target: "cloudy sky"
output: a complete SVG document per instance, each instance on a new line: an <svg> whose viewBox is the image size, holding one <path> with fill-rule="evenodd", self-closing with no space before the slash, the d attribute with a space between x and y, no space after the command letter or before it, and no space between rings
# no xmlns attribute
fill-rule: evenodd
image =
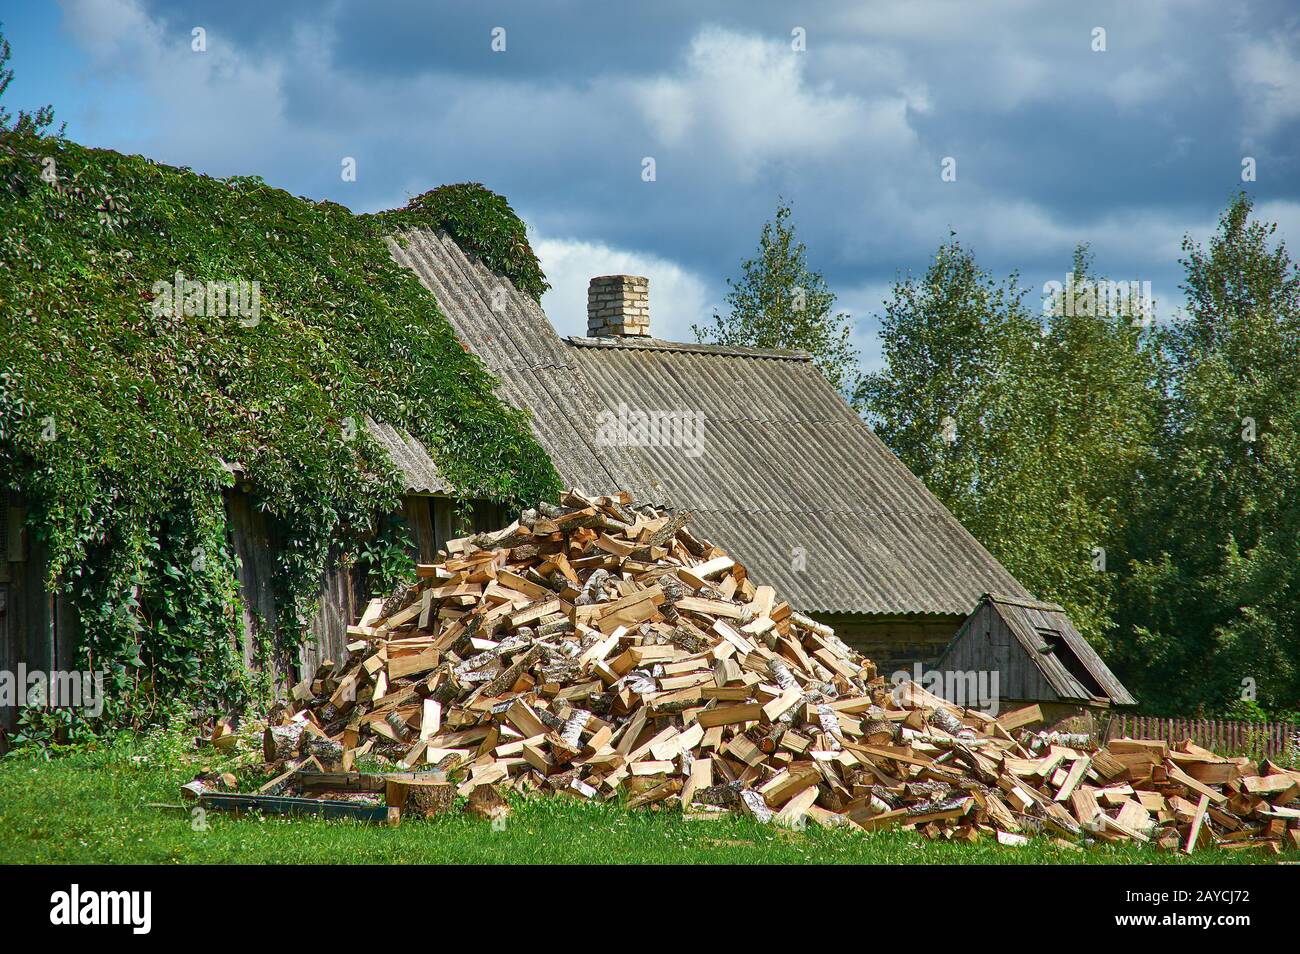
<svg viewBox="0 0 1300 954"><path fill-rule="evenodd" d="M1112 278L1150 281L1163 318L1180 304L1179 244L1185 233L1204 239L1232 193L1244 186L1294 246L1300 233L1300 9L1291 1L1154 0L1065 4L1045 0L859 0L803 4L779 0L609 2L382 0L364 3L303 0L5 0L0 15L14 50L10 108L52 102L73 139L218 175L257 174L275 186L363 211L393 207L438 184L476 179L505 194L527 222L553 289L543 303L563 334L584 331L586 279L599 273L632 272L651 276L653 331L680 340L718 305L781 195L793 203L799 233L855 324L866 366L878 361L875 313L895 276L923 270L937 245L955 232L995 274L1018 270L1037 299L1044 281L1064 279L1075 244L1090 242L1100 270ZM341 160L356 158L357 181L342 182ZM1258 181L1242 183L1243 157L1254 158ZM955 182L940 176L945 156L956 160ZM205 30L206 51L192 50L194 29ZM644 158L655 161L655 181L642 180Z"/></svg>

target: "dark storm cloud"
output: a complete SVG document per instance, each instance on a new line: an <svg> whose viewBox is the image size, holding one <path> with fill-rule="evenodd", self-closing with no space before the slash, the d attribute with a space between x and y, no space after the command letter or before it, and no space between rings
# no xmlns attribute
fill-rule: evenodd
<svg viewBox="0 0 1300 954"><path fill-rule="evenodd" d="M1203 235L1240 180L1241 157L1256 156L1261 176L1247 187L1286 225L1299 226L1300 24L1284 2L1228 5L1202 0L1072 6L1023 0L920 0L802 5L776 2L615 4L563 2L206 3L195 0L66 0L63 41L81 46L96 71L130 87L122 102L89 100L67 115L76 136L79 109L124 113L120 129L97 127L98 144L147 154L216 174L255 173L292 191L370 209L391 205L441 182L477 179L508 195L575 281L619 250L680 272L672 332L685 334L685 313L717 300L781 194L794 202L800 232L817 263L854 310L863 310L900 269L918 270L952 229L996 272L1020 269L1034 287L1065 272L1074 244L1089 240L1104 270L1152 279L1167 295L1177 291L1177 241L1187 229ZM210 33L206 59L188 53L190 30L199 24ZM940 181L940 162L949 155L958 162L957 182ZM339 180L343 156L358 160L358 182ZM491 29L506 28L506 53L491 51ZM641 162L654 157L657 181L643 182ZM1106 52L1091 49L1095 27L1106 29ZM790 49L795 27L806 34L806 52Z"/></svg>

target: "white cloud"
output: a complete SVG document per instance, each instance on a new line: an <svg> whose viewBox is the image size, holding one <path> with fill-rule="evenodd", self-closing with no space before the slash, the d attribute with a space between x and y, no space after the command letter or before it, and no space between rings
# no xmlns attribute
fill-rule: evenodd
<svg viewBox="0 0 1300 954"><path fill-rule="evenodd" d="M136 82L148 96L136 117L152 141L146 147L151 158L189 165L201 156L210 171L218 167L222 174L253 172L248 166L248 144L261 143L270 150L284 131L283 61L250 59L218 33L207 32L205 52L193 51L190 28L167 30L148 16L137 0L63 0L64 26L89 55L93 71L110 83ZM120 144L128 151L140 151L140 143Z"/></svg>
<svg viewBox="0 0 1300 954"><path fill-rule="evenodd" d="M885 149L910 146L916 138L907 121L908 102L925 103L923 92L885 88L866 98L839 93L829 82L814 84L805 76L805 53L794 52L787 43L707 26L694 36L685 58L682 78L662 76L632 84L632 95L653 133L668 147L690 146L702 155L720 151L731 161L742 179L752 178L766 160L789 158L804 161L829 155L853 145Z"/></svg>
<svg viewBox="0 0 1300 954"><path fill-rule="evenodd" d="M702 279L679 264L655 256L627 250L614 249L602 244L561 239L539 238L533 245L552 288L544 296L541 304L560 335L586 335L586 288L591 277L610 274L634 274L649 277L651 328L652 336L669 340L692 341L690 328L693 323L704 323L711 316L715 299Z"/></svg>
<svg viewBox="0 0 1300 954"><path fill-rule="evenodd" d="M1140 66L1123 71L1117 74L1106 83L1106 90L1115 103L1122 107L1132 107L1146 105L1160 98L1181 81L1182 71L1173 64L1163 63L1158 70Z"/></svg>
<svg viewBox="0 0 1300 954"><path fill-rule="evenodd" d="M1300 117L1300 61L1291 45L1297 40L1294 34L1289 38L1279 34L1269 38L1243 42L1237 52L1232 72L1233 80L1247 117L1245 128L1247 140L1268 135L1284 125Z"/></svg>

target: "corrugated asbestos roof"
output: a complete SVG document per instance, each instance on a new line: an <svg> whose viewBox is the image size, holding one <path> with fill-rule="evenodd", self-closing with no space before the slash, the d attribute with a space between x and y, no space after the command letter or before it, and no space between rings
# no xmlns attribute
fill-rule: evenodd
<svg viewBox="0 0 1300 954"><path fill-rule="evenodd" d="M805 354L679 344L651 339L570 338L579 365L612 414L626 408L697 415L700 452L695 457L681 446L644 446L640 449L663 484L672 505L694 509L702 531L744 563L756 579L770 584L799 608L820 612L966 615L989 589L1029 595L898 460L829 385Z"/></svg>
<svg viewBox="0 0 1300 954"><path fill-rule="evenodd" d="M999 594L987 594L983 598L995 608L1049 684L1063 699L1086 702L1095 696L1067 668L1067 661L1061 658L1061 647L1051 647L1040 631L1049 631L1060 635L1066 652L1070 652L1101 687L1112 704L1124 706L1136 705L1136 701L1081 634L1075 628L1059 605Z"/></svg>
<svg viewBox="0 0 1300 954"><path fill-rule="evenodd" d="M565 482L593 493L629 489L639 500L695 510L697 529L744 563L756 580L772 585L799 610L832 613L967 615L986 591L1029 595L875 436L802 353L689 344L646 339L560 339L537 303L463 253L448 236L417 230L389 243L394 260L412 269L433 295L459 337L501 380L500 396L532 414L534 431ZM597 437L599 424L617 419L621 405L628 412L671 412L699 427L698 455L689 446L626 446Z"/></svg>
<svg viewBox="0 0 1300 954"><path fill-rule="evenodd" d="M367 433L386 451L396 467L405 479L407 490L419 494L448 494L453 490L439 472L433 459L424 444L404 430L366 418Z"/></svg>
<svg viewBox="0 0 1300 954"><path fill-rule="evenodd" d="M555 332L539 305L505 278L495 275L476 259L470 260L448 235L416 229L389 240L390 253L397 262L411 269L431 293L463 344L472 350L501 381L498 393L506 402L530 412L535 435L567 485L599 494L620 487L649 502L663 503L663 492L633 448L599 446L595 439L595 421L600 402L576 367L574 356Z"/></svg>

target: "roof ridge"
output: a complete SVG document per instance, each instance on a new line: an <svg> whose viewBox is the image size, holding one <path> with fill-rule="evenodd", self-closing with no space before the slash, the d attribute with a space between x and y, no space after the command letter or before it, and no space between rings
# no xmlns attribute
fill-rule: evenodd
<svg viewBox="0 0 1300 954"><path fill-rule="evenodd" d="M1025 608L1064 613L1064 607L1059 604L1032 598L1017 597L1010 595L998 593L986 593L983 597L993 602L1017 606Z"/></svg>
<svg viewBox="0 0 1300 954"><path fill-rule="evenodd" d="M580 347L622 349L690 353L758 359L812 362L812 356L806 351L791 349L763 348L750 346L722 345L703 343L676 342L665 339L630 337L602 337L568 336L563 339L568 345Z"/></svg>

